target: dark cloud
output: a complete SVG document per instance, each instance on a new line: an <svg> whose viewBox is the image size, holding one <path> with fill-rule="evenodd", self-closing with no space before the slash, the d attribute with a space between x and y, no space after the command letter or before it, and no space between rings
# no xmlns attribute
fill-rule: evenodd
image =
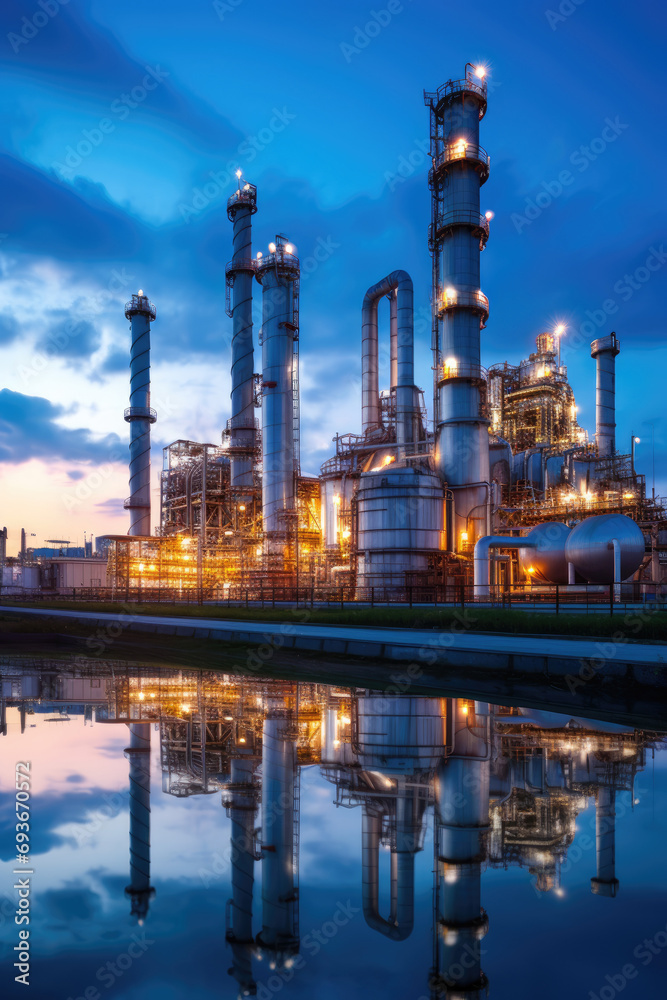
<svg viewBox="0 0 667 1000"><path fill-rule="evenodd" d="M0 392L0 461L18 465L32 458L63 459L68 461L97 462L119 461L125 454L117 435L111 434L97 441L88 430L63 428L57 422L64 412L64 408L56 405L43 397L29 396L3 388Z"/></svg>
<svg viewBox="0 0 667 1000"><path fill-rule="evenodd" d="M0 344L6 344L12 341L17 337L20 328L19 324L14 316L8 313L0 313Z"/></svg>
<svg viewBox="0 0 667 1000"><path fill-rule="evenodd" d="M101 334L98 328L91 322L80 319L73 312L52 323L46 332L36 343L37 349L48 354L55 354L63 358L67 358L81 364L101 346Z"/></svg>

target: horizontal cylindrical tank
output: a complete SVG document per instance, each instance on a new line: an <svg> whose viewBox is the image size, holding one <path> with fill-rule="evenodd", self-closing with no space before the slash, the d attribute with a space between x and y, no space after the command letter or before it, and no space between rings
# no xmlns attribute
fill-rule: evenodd
<svg viewBox="0 0 667 1000"><path fill-rule="evenodd" d="M565 544L571 530L568 526L560 522L545 522L534 527L525 537L526 541L532 542L533 547L519 550L520 567L523 573L542 583L568 584L568 573Z"/></svg>
<svg viewBox="0 0 667 1000"><path fill-rule="evenodd" d="M636 523L627 516L620 514L607 514L587 518L574 528L566 540L565 553L567 560L573 564L577 572L589 582L599 584L614 584L614 538L620 543L621 580L626 580L639 568L645 553L645 544L642 532Z"/></svg>
<svg viewBox="0 0 667 1000"><path fill-rule="evenodd" d="M357 496L358 504L358 552L357 584L360 589L375 587L382 589L393 589L406 587L407 575L427 568L428 554L444 547L444 489L439 477L425 470L409 467L396 468L361 474Z"/></svg>

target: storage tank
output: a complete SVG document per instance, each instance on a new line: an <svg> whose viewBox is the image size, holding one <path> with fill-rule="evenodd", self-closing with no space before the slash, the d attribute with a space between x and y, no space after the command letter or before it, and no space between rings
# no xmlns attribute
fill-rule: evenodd
<svg viewBox="0 0 667 1000"><path fill-rule="evenodd" d="M361 474L357 496L358 506L358 557L357 576L358 598L371 587L394 590L406 587L406 574L426 570L428 563L428 553L444 548L444 489L439 477L423 469L408 467L396 467L391 469Z"/></svg>
<svg viewBox="0 0 667 1000"><path fill-rule="evenodd" d="M519 561L522 572L537 581L545 583L568 584L568 569L565 551L565 543L572 530L562 522L545 522L534 527L525 538L532 543L534 547L519 550Z"/></svg>
<svg viewBox="0 0 667 1000"><path fill-rule="evenodd" d="M446 708L444 699L385 695L381 691L370 695L359 697L357 704L356 744L358 753L358 763L364 771L380 770L384 773L412 774L435 769L444 753Z"/></svg>
<svg viewBox="0 0 667 1000"><path fill-rule="evenodd" d="M614 554L612 540L616 539L620 543L621 555L621 580L626 580L639 568L645 553L645 545L643 533L634 521L622 514L607 514L587 518L572 530L565 544L565 554L568 561L572 562L577 572L589 582L597 584L614 584Z"/></svg>

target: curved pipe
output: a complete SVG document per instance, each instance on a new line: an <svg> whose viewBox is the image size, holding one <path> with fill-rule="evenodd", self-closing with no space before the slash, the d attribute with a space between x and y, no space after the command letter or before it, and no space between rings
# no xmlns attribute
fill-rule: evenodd
<svg viewBox="0 0 667 1000"><path fill-rule="evenodd" d="M497 536L490 535L479 538L474 549L474 593L476 597L490 595L490 549L494 547L512 549L535 548L535 543L523 538L513 538L505 536Z"/></svg>
<svg viewBox="0 0 667 1000"><path fill-rule="evenodd" d="M364 807L362 818L362 830L363 914L369 927L396 941L404 940L411 934L414 923L414 854L409 848L409 839L402 823L397 823L397 850L391 854L391 911L389 921L379 915L379 847L382 824L381 817L370 815Z"/></svg>
<svg viewBox="0 0 667 1000"><path fill-rule="evenodd" d="M402 445L413 443L415 421L413 288L412 279L406 271L396 270L368 289L364 298L362 308L362 429L365 433L381 427L379 387L378 354L378 301L384 296L395 294L397 303L390 300L391 316L390 327L392 327L394 308L396 315L396 378L397 442ZM394 339L392 335L392 354ZM393 362L391 366L393 378Z"/></svg>

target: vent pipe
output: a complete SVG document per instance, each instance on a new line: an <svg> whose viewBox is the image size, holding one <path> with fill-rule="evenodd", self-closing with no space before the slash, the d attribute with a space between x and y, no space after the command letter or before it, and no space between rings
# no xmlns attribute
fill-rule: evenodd
<svg viewBox="0 0 667 1000"><path fill-rule="evenodd" d="M125 410L124 417L130 424L130 481L130 496L123 505L130 511L130 527L127 534L135 536L149 536L151 531L150 474L150 428L157 418L155 411L150 407L150 337L151 323L156 317L156 306L139 290L125 306L125 316L131 323L130 387L130 406Z"/></svg>
<svg viewBox="0 0 667 1000"><path fill-rule="evenodd" d="M609 457L615 453L615 359L620 351L620 343L613 331L609 336L594 340L591 344L591 356L596 362L596 445L598 457Z"/></svg>

